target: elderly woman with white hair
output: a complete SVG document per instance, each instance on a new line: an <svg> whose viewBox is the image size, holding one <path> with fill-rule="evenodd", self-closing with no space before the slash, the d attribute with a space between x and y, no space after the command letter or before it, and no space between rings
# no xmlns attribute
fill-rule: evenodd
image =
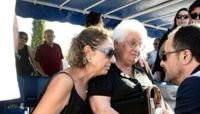
<svg viewBox="0 0 200 114"><path fill-rule="evenodd" d="M88 92L89 100L93 113L98 114L119 114L117 113L124 114L148 114L147 102L145 94L145 89L153 84L150 79L149 79L145 69L141 67L137 64L139 58L140 58L143 42L143 41L147 36L147 32L143 24L136 20L124 20L115 28L113 32L113 36L115 51L115 56L116 60L115 64L112 64L110 70L106 76L97 77L91 80L88 86Z"/></svg>

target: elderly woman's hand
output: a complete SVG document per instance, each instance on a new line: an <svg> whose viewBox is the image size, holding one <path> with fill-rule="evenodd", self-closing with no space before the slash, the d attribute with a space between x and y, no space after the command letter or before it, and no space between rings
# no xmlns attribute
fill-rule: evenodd
<svg viewBox="0 0 200 114"><path fill-rule="evenodd" d="M151 69L149 65L148 64L148 63L145 59L141 58L139 58L138 62L141 67L144 67L147 72L147 73L151 73Z"/></svg>

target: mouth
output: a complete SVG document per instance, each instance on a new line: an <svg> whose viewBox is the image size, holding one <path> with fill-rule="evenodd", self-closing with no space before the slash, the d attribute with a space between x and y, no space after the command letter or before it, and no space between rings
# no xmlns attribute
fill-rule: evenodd
<svg viewBox="0 0 200 114"><path fill-rule="evenodd" d="M106 67L107 70L111 69L109 68L111 67Z"/></svg>
<svg viewBox="0 0 200 114"><path fill-rule="evenodd" d="M110 65L105 67L107 71L108 70L110 69L110 68Z"/></svg>
<svg viewBox="0 0 200 114"><path fill-rule="evenodd" d="M137 58L140 57L136 54L131 54L131 57L133 58Z"/></svg>

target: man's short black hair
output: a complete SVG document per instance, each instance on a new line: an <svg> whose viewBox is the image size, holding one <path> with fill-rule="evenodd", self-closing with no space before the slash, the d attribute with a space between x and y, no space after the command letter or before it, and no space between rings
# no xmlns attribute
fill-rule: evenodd
<svg viewBox="0 0 200 114"><path fill-rule="evenodd" d="M176 33L174 34L173 45L173 46L176 50L189 49L194 57L199 63L200 61L200 25L186 25L188 26L183 26L179 28L178 28L177 32L175 28Z"/></svg>
<svg viewBox="0 0 200 114"><path fill-rule="evenodd" d="M101 13L99 13L91 11L86 17L86 27L92 26L96 26L98 24L102 21L102 17Z"/></svg>
<svg viewBox="0 0 200 114"><path fill-rule="evenodd" d="M189 12L191 15L191 13L196 7L200 7L200 0L196 0L189 8Z"/></svg>

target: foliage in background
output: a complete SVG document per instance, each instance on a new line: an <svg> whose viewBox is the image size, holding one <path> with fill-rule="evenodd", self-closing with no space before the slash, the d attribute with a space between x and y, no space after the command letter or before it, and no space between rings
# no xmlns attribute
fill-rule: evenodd
<svg viewBox="0 0 200 114"><path fill-rule="evenodd" d="M43 20L38 20L34 19L32 23L33 25L32 32L33 30L32 34L33 32L31 42L31 46L33 49L37 49L38 46L43 43L43 34L45 27L45 21Z"/></svg>

